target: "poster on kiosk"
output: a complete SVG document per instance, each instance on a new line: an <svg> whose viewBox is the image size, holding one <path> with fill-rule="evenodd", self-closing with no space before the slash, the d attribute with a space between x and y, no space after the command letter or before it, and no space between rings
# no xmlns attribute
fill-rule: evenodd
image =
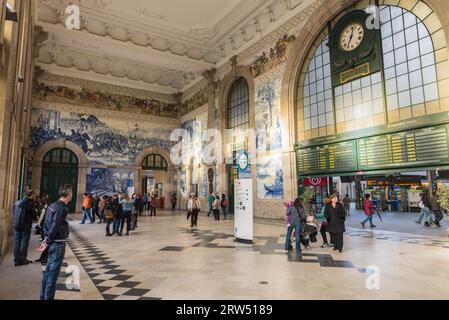
<svg viewBox="0 0 449 320"><path fill-rule="evenodd" d="M250 244L253 243L253 203L252 199L253 195L252 188L252 179L240 179L235 181L235 197L234 203L235 209L234 213L235 231L235 239L237 242L246 243Z"/></svg>

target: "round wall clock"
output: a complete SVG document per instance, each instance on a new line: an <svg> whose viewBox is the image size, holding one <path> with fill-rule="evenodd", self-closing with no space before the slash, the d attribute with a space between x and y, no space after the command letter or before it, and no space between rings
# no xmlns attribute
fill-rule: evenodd
<svg viewBox="0 0 449 320"><path fill-rule="evenodd" d="M355 22L347 25L343 30L340 35L340 47L345 51L352 51L359 47L363 40L365 35L365 29L361 23Z"/></svg>

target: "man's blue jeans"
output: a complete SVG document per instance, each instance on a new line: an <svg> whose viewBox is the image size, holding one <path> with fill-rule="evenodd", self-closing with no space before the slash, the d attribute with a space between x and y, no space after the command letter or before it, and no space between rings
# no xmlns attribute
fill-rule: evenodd
<svg viewBox="0 0 449 320"><path fill-rule="evenodd" d="M299 226L297 225L292 225L288 227L287 232L286 240L285 245L285 250L289 251L291 244L291 239L293 231L294 228L296 231L296 249L297 251L301 251L301 231Z"/></svg>
<svg viewBox="0 0 449 320"><path fill-rule="evenodd" d="M91 210L93 209L87 209L83 208L83 215L82 219L81 224L85 224L85 223L88 218L91 222L93 221L91 213L92 212Z"/></svg>
<svg viewBox="0 0 449 320"><path fill-rule="evenodd" d="M25 262L27 259L28 248L30 239L31 229L32 228L22 229L16 229L15 227L14 232L14 262L17 263Z"/></svg>
<svg viewBox="0 0 449 320"><path fill-rule="evenodd" d="M54 300L56 288L56 283L60 272L64 257L66 244L64 242L60 243L55 242L50 245L48 249L48 257L46 269L43 273L42 287L41 290L40 300Z"/></svg>

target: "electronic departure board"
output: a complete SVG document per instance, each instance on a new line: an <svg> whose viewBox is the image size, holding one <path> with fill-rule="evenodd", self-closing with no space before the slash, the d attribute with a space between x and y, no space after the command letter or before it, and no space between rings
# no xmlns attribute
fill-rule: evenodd
<svg viewBox="0 0 449 320"><path fill-rule="evenodd" d="M325 172L337 172L356 171L356 164L355 141L346 142L323 146L303 149L299 149L297 153L298 169L300 174L304 173L311 174L317 174Z"/></svg>
<svg viewBox="0 0 449 320"><path fill-rule="evenodd" d="M298 174L302 176L317 175L321 173L354 173L358 171L363 171L412 167L449 164L449 125L442 125L428 128L359 139L316 147L297 149Z"/></svg>
<svg viewBox="0 0 449 320"><path fill-rule="evenodd" d="M385 135L357 140L358 154L358 170L368 170L400 167L434 165L449 163L448 131L448 126L438 126L424 129Z"/></svg>

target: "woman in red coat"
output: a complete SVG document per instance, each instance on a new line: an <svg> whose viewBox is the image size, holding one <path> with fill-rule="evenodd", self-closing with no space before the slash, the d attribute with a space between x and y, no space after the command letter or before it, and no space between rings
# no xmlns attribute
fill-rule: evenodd
<svg viewBox="0 0 449 320"><path fill-rule="evenodd" d="M365 198L363 205L363 209L367 217L363 222L362 220L361 224L364 229L366 222L370 221L370 228L374 228L376 227L373 223L372 221L374 213L374 207L370 199L370 195L366 193Z"/></svg>

